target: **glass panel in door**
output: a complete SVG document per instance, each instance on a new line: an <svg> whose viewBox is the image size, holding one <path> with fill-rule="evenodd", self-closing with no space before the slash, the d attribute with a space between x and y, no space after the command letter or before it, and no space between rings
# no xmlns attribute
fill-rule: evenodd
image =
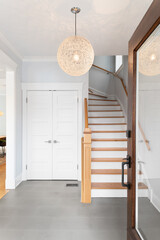
<svg viewBox="0 0 160 240"><path fill-rule="evenodd" d="M160 240L160 25L156 29L142 46L137 53L137 105L136 114L137 112L136 121L136 167L137 171L136 184L136 224L137 230L142 238L146 240Z"/></svg>

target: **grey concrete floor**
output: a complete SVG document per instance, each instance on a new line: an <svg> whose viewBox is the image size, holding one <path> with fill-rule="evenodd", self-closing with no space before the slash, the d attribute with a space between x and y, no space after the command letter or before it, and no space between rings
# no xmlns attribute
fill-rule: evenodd
<svg viewBox="0 0 160 240"><path fill-rule="evenodd" d="M139 206L138 210L139 230L145 240L160 240L160 213L153 205L148 198L138 198Z"/></svg>
<svg viewBox="0 0 160 240"><path fill-rule="evenodd" d="M84 204L80 203L80 187L66 187L66 181L27 181L29 182L24 182L15 190L10 192L0 200L0 240L78 240L126 240L126 211L127 213L126 199L122 198L98 198L92 199L92 204Z"/></svg>

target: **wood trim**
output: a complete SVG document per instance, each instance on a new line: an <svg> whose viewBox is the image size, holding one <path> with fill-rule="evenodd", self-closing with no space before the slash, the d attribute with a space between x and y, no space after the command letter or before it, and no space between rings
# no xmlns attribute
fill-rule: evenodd
<svg viewBox="0 0 160 240"><path fill-rule="evenodd" d="M120 104L113 104L109 105L111 104L105 105L104 104L102 105L89 104L88 106L120 106Z"/></svg>
<svg viewBox="0 0 160 240"><path fill-rule="evenodd" d="M91 149L93 151L127 151L127 148L121 147L115 147L105 148L101 148L97 147L96 149L96 147Z"/></svg>
<svg viewBox="0 0 160 240"><path fill-rule="evenodd" d="M105 69L93 64L92 66L106 72L108 74L110 74L119 79L121 82L126 95L127 97L128 95L128 93L126 87L122 78L117 75L119 74L115 73L114 73Z"/></svg>
<svg viewBox="0 0 160 240"><path fill-rule="evenodd" d="M82 137L81 140L81 202L84 202L84 137Z"/></svg>
<svg viewBox="0 0 160 240"><path fill-rule="evenodd" d="M122 112L122 110L90 110L87 112Z"/></svg>
<svg viewBox="0 0 160 240"><path fill-rule="evenodd" d="M95 182L91 184L93 190L94 189L126 189L126 187L123 187L121 183L117 182L119 183L114 182L116 183L107 183Z"/></svg>
<svg viewBox="0 0 160 240"><path fill-rule="evenodd" d="M82 147L82 155L83 153L82 160L82 177L81 198L81 202L84 203L91 203L91 131L89 128L84 131L88 133L86 134L84 134L84 139L82 141L83 146ZM90 131L90 135L89 133Z"/></svg>
<svg viewBox="0 0 160 240"><path fill-rule="evenodd" d="M94 162L124 162L126 161L122 158L92 158L91 161Z"/></svg>
<svg viewBox="0 0 160 240"><path fill-rule="evenodd" d="M125 133L127 132L122 130L121 132L121 130L117 131L119 130L107 131L102 131L96 130L98 131L92 131L92 133Z"/></svg>
<svg viewBox="0 0 160 240"><path fill-rule="evenodd" d="M89 95L91 95L104 98L108 98L109 97L105 96L93 93L89 93Z"/></svg>
<svg viewBox="0 0 160 240"><path fill-rule="evenodd" d="M128 198L127 202L128 206L127 215L127 240L139 240L141 239L136 230L136 66L137 62L136 58L138 49L139 49L150 35L160 23L160 0L154 0L141 22L137 28L129 42L129 50L128 67L129 75L128 98L128 128L131 132L131 138L128 139L128 153L131 157L131 168L128 169L128 181L131 187L128 191Z"/></svg>
<svg viewBox="0 0 160 240"><path fill-rule="evenodd" d="M113 100L103 99L87 99L91 101L91 100L98 101L106 101L113 102L117 102L117 100Z"/></svg>
<svg viewBox="0 0 160 240"><path fill-rule="evenodd" d="M97 117L87 117L90 118L97 118L95 119L100 118L126 118L123 116L101 116Z"/></svg>
<svg viewBox="0 0 160 240"><path fill-rule="evenodd" d="M151 149L149 143L149 142L146 138L145 134L141 126L140 122L138 122L138 125L143 138L146 146L149 152Z"/></svg>
<svg viewBox="0 0 160 240"><path fill-rule="evenodd" d="M92 141L107 141L111 142L115 141L116 142L127 141L127 138L115 138L111 139L109 138L105 139L105 138L100 139L102 138L98 138L96 139L92 139Z"/></svg>
<svg viewBox="0 0 160 240"><path fill-rule="evenodd" d="M128 125L125 123L89 123L89 125Z"/></svg>
<svg viewBox="0 0 160 240"><path fill-rule="evenodd" d="M92 175L98 175L96 174L100 175L98 174L103 175L105 175L103 174L108 175L121 175L122 173L122 169L92 169L91 172ZM127 170L125 168L124 172L125 176L127 174Z"/></svg>
<svg viewBox="0 0 160 240"><path fill-rule="evenodd" d="M88 107L87 98L85 98L84 101L85 117L85 128L88 128Z"/></svg>

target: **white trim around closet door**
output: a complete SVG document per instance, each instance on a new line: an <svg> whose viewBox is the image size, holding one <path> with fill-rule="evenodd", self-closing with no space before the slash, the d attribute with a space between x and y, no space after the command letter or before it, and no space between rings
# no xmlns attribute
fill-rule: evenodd
<svg viewBox="0 0 160 240"><path fill-rule="evenodd" d="M27 180L27 169L26 171L27 165L27 92L30 91L45 91L49 90L54 91L77 91L77 92L78 100L77 98L78 104L77 108L78 110L78 128L77 133L78 131L77 148L78 170L78 179L80 182L81 178L81 147L82 127L82 108L83 104L82 99L82 93L83 83L66 83L60 82L62 83L22 83L23 101L23 127L22 152L22 180L25 181Z"/></svg>

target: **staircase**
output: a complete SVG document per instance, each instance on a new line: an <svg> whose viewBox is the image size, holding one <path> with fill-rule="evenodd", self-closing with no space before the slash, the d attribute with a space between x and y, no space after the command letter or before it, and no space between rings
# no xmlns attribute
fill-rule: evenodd
<svg viewBox="0 0 160 240"><path fill-rule="evenodd" d="M124 158L127 154L127 149L126 126L126 121L121 107L118 101L114 97L108 98L99 94L89 93L88 108L88 126L92 131L91 159L91 197L127 197L127 192L126 188L122 187L121 181L121 177L122 173L121 166ZM127 170L125 170L125 181L127 181Z"/></svg>

